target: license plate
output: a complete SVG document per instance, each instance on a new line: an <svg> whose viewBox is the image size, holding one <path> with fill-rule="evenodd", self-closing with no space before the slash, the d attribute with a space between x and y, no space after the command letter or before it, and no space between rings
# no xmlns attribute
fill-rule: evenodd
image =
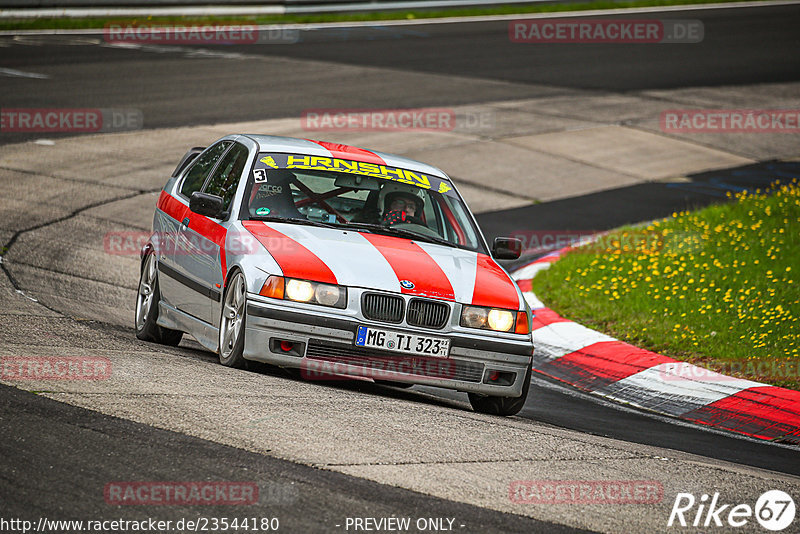
<svg viewBox="0 0 800 534"><path fill-rule="evenodd" d="M363 326L359 326L354 345L369 348L374 348L410 354L440 357L448 357L449 347L450 340L446 339L391 331Z"/></svg>

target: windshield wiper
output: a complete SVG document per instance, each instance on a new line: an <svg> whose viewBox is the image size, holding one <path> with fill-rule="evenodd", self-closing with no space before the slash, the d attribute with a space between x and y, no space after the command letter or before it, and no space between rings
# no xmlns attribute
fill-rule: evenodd
<svg viewBox="0 0 800 534"><path fill-rule="evenodd" d="M335 229L339 229L339 225L306 219L298 218L297 217L287 218L272 216L251 216L249 220L256 220L274 222L282 222L294 224L298 224Z"/></svg>
<svg viewBox="0 0 800 534"><path fill-rule="evenodd" d="M379 232L394 234L396 235L443 245L451 247L454 245L445 239L418 233L411 230L398 228L391 226L384 226L379 224L367 223L347 223L339 225L339 227L344 227L359 228Z"/></svg>
<svg viewBox="0 0 800 534"><path fill-rule="evenodd" d="M417 233L412 230L396 228L391 226L385 226L380 224L353 222L336 224L298 218L285 218L273 216L252 216L249 220L257 220L275 222L281 222L306 225L340 230L347 229L360 229L380 233L385 233L433 243L440 244L450 247L454 247L454 244L442 238Z"/></svg>

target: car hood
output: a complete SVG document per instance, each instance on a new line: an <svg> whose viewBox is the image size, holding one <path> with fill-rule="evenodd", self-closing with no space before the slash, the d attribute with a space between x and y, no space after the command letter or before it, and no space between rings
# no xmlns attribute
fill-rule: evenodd
<svg viewBox="0 0 800 534"><path fill-rule="evenodd" d="M515 309L521 309L521 294L510 276L488 255L446 246L392 236L287 223L255 221L242 221L243 225L266 249L279 265L285 276L289 277L460 302L461 303Z"/></svg>

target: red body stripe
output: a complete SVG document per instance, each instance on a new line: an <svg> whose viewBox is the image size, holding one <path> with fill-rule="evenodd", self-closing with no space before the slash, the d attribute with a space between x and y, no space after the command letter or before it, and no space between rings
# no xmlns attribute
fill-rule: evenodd
<svg viewBox="0 0 800 534"><path fill-rule="evenodd" d="M258 221L242 221L242 223L249 232L253 234L275 259L281 268L284 275L288 277L334 284L338 283L334 274L322 260L301 244L282 233L270 227L266 223Z"/></svg>
<svg viewBox="0 0 800 534"><path fill-rule="evenodd" d="M210 240L220 247L220 257L223 280L227 277L226 253L225 248L227 231L225 228L207 217L191 212L187 206L177 199L162 190L156 207L180 223L187 217L190 219L189 228L195 232Z"/></svg>
<svg viewBox="0 0 800 534"><path fill-rule="evenodd" d="M211 241L224 248L227 231L225 228L209 218L189 211L186 215L190 218L189 228L200 234Z"/></svg>
<svg viewBox="0 0 800 534"><path fill-rule="evenodd" d="M405 239L373 234L362 234L387 260L399 280L410 280L416 286L412 289L400 288L403 293L450 300L455 300L454 292L449 280L441 268L431 256L415 243Z"/></svg>
<svg viewBox="0 0 800 534"><path fill-rule="evenodd" d="M337 158L363 162L385 165L385 161L375 153L367 150L347 145L307 139L307 140L320 145L330 151L333 156Z"/></svg>
<svg viewBox="0 0 800 534"><path fill-rule="evenodd" d="M162 190L157 203L157 208L176 220L181 222L186 211L188 211L188 206L184 204L174 197L170 195L165 191Z"/></svg>
<svg viewBox="0 0 800 534"><path fill-rule="evenodd" d="M750 388L682 415L681 418L698 423L728 430L763 439L774 439L791 435L795 442L800 441L800 392L772 386Z"/></svg>
<svg viewBox="0 0 800 534"><path fill-rule="evenodd" d="M516 286L512 279L496 264L492 258L484 254L477 254L477 269L472 304L478 306L483 306L519 310L520 304Z"/></svg>
<svg viewBox="0 0 800 534"><path fill-rule="evenodd" d="M662 363L674 362L675 360L653 352L638 348L620 341L605 341L595 343L580 350L548 362L542 365L537 369L547 375L566 382L585 390L593 391Z"/></svg>
<svg viewBox="0 0 800 534"><path fill-rule="evenodd" d="M190 219L189 228L218 245L220 248L220 258L223 280L227 279L227 272L226 249L225 251L227 230L225 228L209 218L192 212L187 209L186 214Z"/></svg>

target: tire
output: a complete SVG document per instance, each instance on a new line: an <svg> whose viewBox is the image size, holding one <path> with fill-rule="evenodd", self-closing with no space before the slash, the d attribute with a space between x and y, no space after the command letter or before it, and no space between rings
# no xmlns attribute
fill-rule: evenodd
<svg viewBox="0 0 800 534"><path fill-rule="evenodd" d="M142 265L135 309L135 323L136 337L141 340L172 346L177 346L181 341L183 332L162 327L157 324L159 311L160 293L158 282L157 264L153 254L149 252Z"/></svg>
<svg viewBox="0 0 800 534"><path fill-rule="evenodd" d="M244 340L246 327L246 287L244 275L238 269L229 280L223 295L219 326L219 359L221 364L225 366L242 369L247 368L247 362L243 357Z"/></svg>
<svg viewBox="0 0 800 534"><path fill-rule="evenodd" d="M468 393L469 401L475 412L491 415L506 416L516 415L522 408L525 404L530 386L532 375L532 363L526 373L522 393L520 397L504 397L488 396L472 393Z"/></svg>

